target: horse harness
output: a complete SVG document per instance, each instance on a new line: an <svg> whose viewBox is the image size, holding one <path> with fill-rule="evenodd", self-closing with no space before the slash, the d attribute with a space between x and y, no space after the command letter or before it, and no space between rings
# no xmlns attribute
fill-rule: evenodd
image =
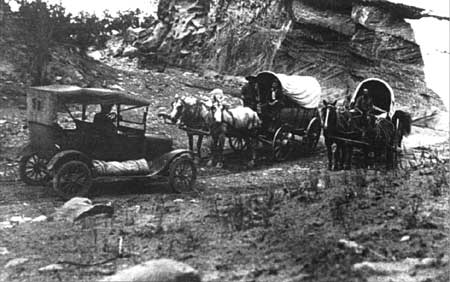
<svg viewBox="0 0 450 282"><path fill-rule="evenodd" d="M185 121L187 120L192 122L190 125L195 129L202 128L204 124L201 119L200 117L201 113L202 102L199 100L197 100L194 106L195 108L194 112L187 114L187 111L183 111L182 117L180 120L183 124L184 126L188 127L188 126ZM182 99L183 106L186 110L186 102ZM190 116L194 118L190 119L189 118Z"/></svg>

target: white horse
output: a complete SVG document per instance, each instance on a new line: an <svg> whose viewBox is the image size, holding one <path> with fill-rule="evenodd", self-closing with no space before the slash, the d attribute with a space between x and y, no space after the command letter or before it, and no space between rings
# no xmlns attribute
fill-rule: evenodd
<svg viewBox="0 0 450 282"><path fill-rule="evenodd" d="M212 158L207 164L212 165L217 162L216 167L221 168L223 165L223 151L225 139L228 136L238 136L243 138L246 142L251 153L251 159L248 166L254 166L256 157L257 133L261 126L261 121L257 113L248 107L239 106L230 109L229 106L223 104L221 97L213 96L212 105L210 109L212 120L212 124L210 128L210 132L212 139L211 149L212 153Z"/></svg>
<svg viewBox="0 0 450 282"><path fill-rule="evenodd" d="M211 101L198 99L197 98L184 96L180 97L177 95L171 105L171 110L169 114L165 113L160 113L157 115L169 119L172 123L181 125L185 130L187 134L189 143L189 149L193 152L193 140L195 135L198 136L197 143L197 154L200 159L201 157L201 146L204 135L209 135L209 126L211 122L211 112L210 114Z"/></svg>

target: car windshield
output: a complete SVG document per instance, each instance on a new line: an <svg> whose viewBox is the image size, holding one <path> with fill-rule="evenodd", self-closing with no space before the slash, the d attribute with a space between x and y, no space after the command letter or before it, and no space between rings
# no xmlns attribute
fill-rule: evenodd
<svg viewBox="0 0 450 282"><path fill-rule="evenodd" d="M101 105L85 105L85 106L78 104L66 104L68 105L63 105L58 109L57 118L57 124L64 129L76 129L76 125L75 120L93 123L96 114L101 112ZM118 110L117 105L113 105L110 111L115 120L118 114L119 116L119 123L122 128L144 129L144 121L143 119L146 111L146 107L136 106L122 106Z"/></svg>
<svg viewBox="0 0 450 282"><path fill-rule="evenodd" d="M124 126L137 129L142 129L144 124L143 122L143 118L146 111L147 110L143 107L122 106L120 110L120 123Z"/></svg>

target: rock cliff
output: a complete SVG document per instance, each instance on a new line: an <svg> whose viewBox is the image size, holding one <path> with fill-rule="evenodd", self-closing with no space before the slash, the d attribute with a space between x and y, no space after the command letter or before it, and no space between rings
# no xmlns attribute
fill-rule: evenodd
<svg viewBox="0 0 450 282"><path fill-rule="evenodd" d="M399 0L392 1L380 0L298 0L270 1L254 0L250 1L202 0L194 2L159 0L159 22L151 32L141 33L142 37L135 42L135 46L146 54L145 59L149 66L154 63L151 59L153 54L162 54L166 62L196 68L208 68L223 73L238 75L246 75L265 69L291 74L309 75L317 77L323 86L325 94L329 98L340 97L354 90L358 82L369 77L377 77L386 80L393 88L396 94L397 101L400 105L420 109L443 105L437 95L426 86L425 82L421 50L415 39L413 30L406 20L432 16L441 19L448 20L448 18L433 14L422 7L407 5Z"/></svg>

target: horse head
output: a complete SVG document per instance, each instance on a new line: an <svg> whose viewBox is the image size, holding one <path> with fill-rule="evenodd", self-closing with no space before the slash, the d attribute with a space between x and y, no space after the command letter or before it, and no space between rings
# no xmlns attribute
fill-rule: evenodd
<svg viewBox="0 0 450 282"><path fill-rule="evenodd" d="M174 123L178 122L183 113L185 109L185 106L184 97L180 97L177 95L176 94L175 99L171 104L171 110L167 117Z"/></svg>
<svg viewBox="0 0 450 282"><path fill-rule="evenodd" d="M223 121L223 111L227 108L223 103L222 97L214 95L212 100L212 104L210 108L211 116L213 122L216 123L222 123Z"/></svg>
<svg viewBox="0 0 450 282"><path fill-rule="evenodd" d="M324 100L323 102L324 106L321 111L322 121L324 131L329 129L336 125L337 119L337 109L336 105L337 103L337 99L333 102L329 102Z"/></svg>

